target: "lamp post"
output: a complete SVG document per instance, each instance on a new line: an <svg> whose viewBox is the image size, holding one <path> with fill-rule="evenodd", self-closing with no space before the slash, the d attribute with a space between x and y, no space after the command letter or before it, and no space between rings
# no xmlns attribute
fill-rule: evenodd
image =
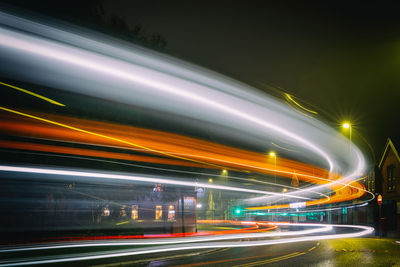
<svg viewBox="0 0 400 267"><path fill-rule="evenodd" d="M227 215L229 212L225 209L224 208L224 203L221 190L219 191L220 205L219 209L220 215L220 217L226 220L227 219ZM221 176L223 180L223 183L226 185L228 181L228 171L225 169L223 169L221 173Z"/></svg>
<svg viewBox="0 0 400 267"><path fill-rule="evenodd" d="M379 207L379 237L382 238L382 217L381 219L382 215L381 208L382 200L382 196L379 194L377 198L377 202Z"/></svg>
<svg viewBox="0 0 400 267"><path fill-rule="evenodd" d="M342 127L345 129L349 129L349 148L351 151L351 143L352 131L352 127L350 123L348 122L346 122L342 124Z"/></svg>

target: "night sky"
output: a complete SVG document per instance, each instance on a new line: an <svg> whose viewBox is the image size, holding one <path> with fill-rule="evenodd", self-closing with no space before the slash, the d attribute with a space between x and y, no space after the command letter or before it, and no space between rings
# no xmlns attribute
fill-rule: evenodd
<svg viewBox="0 0 400 267"><path fill-rule="evenodd" d="M63 19L82 25L96 25L92 7L103 7L105 17L117 16L125 19L128 26L142 25L143 31L149 34L157 31L168 41L164 52L247 83L261 90L277 95L277 88L294 95L304 104L320 112L322 120L337 128L342 120L351 120L354 125L354 141L364 147L360 134L372 145L377 156L381 155L387 136L399 143L400 139L400 2L371 2L353 1L350 6L347 1L220 1L148 1L106 1L2 1L28 10Z"/></svg>

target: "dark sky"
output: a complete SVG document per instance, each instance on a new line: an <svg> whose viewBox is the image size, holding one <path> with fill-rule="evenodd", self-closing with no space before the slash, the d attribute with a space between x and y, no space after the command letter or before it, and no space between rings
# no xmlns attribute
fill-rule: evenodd
<svg viewBox="0 0 400 267"><path fill-rule="evenodd" d="M140 23L147 33L157 32L162 34L168 42L165 52L191 62L227 75L269 92L268 85L279 87L301 99L323 114L325 120L332 125L349 118L354 124L354 141L363 146L363 141L356 135L361 134L371 143L377 156L381 153L387 137L399 140L400 132L400 37L400 2L386 2L380 1L365 3L361 1L184 1L128 1L106 0L102 3L106 16L116 15L125 18L130 27ZM8 1L16 5L51 15L55 14L74 22L80 23L85 16L91 17L89 10L92 1L45 1L32 3L31 1Z"/></svg>

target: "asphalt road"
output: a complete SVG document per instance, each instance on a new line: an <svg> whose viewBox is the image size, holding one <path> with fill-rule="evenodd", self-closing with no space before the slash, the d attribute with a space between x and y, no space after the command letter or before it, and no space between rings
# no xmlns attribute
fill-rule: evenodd
<svg viewBox="0 0 400 267"><path fill-rule="evenodd" d="M125 266L183 266L187 267L202 266L240 266L244 267L269 265L272 266L400 266L400 244L390 239L361 238L357 239L353 239L313 241L290 244L241 248L234 248L220 249L203 252L188 252L184 255L158 255L153 254L147 258L122 261L119 258L118 262L102 264L94 264L98 267Z"/></svg>
<svg viewBox="0 0 400 267"><path fill-rule="evenodd" d="M334 226L334 230L330 230L323 232L308 232L310 241L301 241L302 237L281 236L288 233L292 234L305 234L304 229L311 227L313 231L326 229L317 224L310 225L306 224L301 227L292 224L281 226L282 232L276 232L279 237L272 232L267 237L262 234L239 234L240 238L230 235L224 242L219 236L199 237L187 237L168 239L109 240L73 241L57 242L27 246L3 247L0 254L4 257L0 262L0 266L12 266L49 263L66 266L94 266L101 267L124 266L246 266L263 266L269 264L276 266L357 266L360 262L367 266L394 266L400 262L400 244L396 240L367 238L348 238L350 233L360 233L361 228L351 227ZM347 239L337 239L339 236Z"/></svg>
<svg viewBox="0 0 400 267"><path fill-rule="evenodd" d="M303 266L317 265L331 262L332 256L331 250L323 248L330 245L324 242L303 242L303 243L253 247L219 249L206 252L196 255L189 253L185 256L179 258L167 259L172 256L165 255L165 258L152 256L154 259L143 263L143 259L120 261L117 263L99 264L98 267L108 267L120 265L131 266L188 266L186 267L196 266L260 266L268 264L273 264L277 266L292 266L296 265Z"/></svg>
<svg viewBox="0 0 400 267"><path fill-rule="evenodd" d="M321 253L320 244L319 242L305 242L305 243L285 245L264 246L258 247L237 248L227 249L221 249L214 252L202 255L166 261L161 260L149 262L149 266L227 266L255 266L264 265L268 263L275 263L290 264L290 265L301 262L305 257L303 256L309 253ZM312 263L313 257L307 257L307 263Z"/></svg>
<svg viewBox="0 0 400 267"><path fill-rule="evenodd" d="M353 238L313 241L304 242L232 248L226 248L176 251L172 252L155 253L130 256L106 257L99 259L59 262L56 266L88 266L103 267L126 266L184 266L188 267L195 266L241 266L245 267L256 266L361 266L389 266L400 267L400 239L382 239L369 237L367 238ZM64 254L65 258L81 255L94 255L99 253L96 248L80 248L71 249L62 249L58 251L50 250L18 252L14 252L2 255L10 258L15 257L20 258L18 265L30 265L36 256L43 261L52 258L52 254ZM124 252L124 247L114 248L110 246L101 248L102 254L106 251L113 253ZM1 266L14 266L13 262L1 261Z"/></svg>

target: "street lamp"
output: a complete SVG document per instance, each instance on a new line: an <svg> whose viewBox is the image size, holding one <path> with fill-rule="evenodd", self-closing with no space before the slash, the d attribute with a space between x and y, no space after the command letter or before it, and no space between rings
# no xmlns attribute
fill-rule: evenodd
<svg viewBox="0 0 400 267"><path fill-rule="evenodd" d="M225 209L224 210L226 201L223 200L222 194L221 190L219 190L219 194L220 204L219 208L220 210L220 215L221 217L223 212L224 214L224 219L227 219L228 212ZM227 184L228 180L227 182L228 177L228 173L227 169L223 169L221 175L222 180L224 184Z"/></svg>
<svg viewBox="0 0 400 267"><path fill-rule="evenodd" d="M209 178L208 181L209 183L213 183L213 179L211 178Z"/></svg>
<svg viewBox="0 0 400 267"><path fill-rule="evenodd" d="M343 128L345 129L349 129L349 148L351 151L351 139L352 127L350 123L348 122L344 122L342 125Z"/></svg>
<svg viewBox="0 0 400 267"><path fill-rule="evenodd" d="M274 158L274 173L275 185L276 183L276 153L274 151L270 151L269 154L270 157Z"/></svg>
<svg viewBox="0 0 400 267"><path fill-rule="evenodd" d="M228 177L228 171L227 169L223 169L221 175L221 177L224 183L226 184L228 180L227 181Z"/></svg>

